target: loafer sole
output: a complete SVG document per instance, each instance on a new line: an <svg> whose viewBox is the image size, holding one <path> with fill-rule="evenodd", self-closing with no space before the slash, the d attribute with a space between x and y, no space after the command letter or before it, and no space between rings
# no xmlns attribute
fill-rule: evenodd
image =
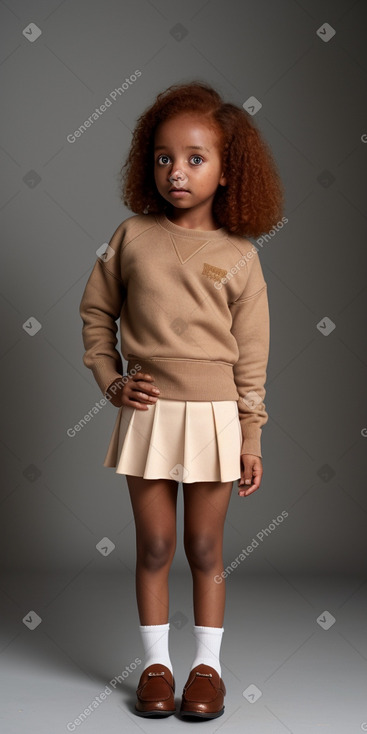
<svg viewBox="0 0 367 734"><path fill-rule="evenodd" d="M163 718L171 715L175 713L176 713L176 709L175 709L171 711L161 711L153 709L154 710L148 711L140 711L139 709L135 708L135 713L143 717L152 717Z"/></svg>
<svg viewBox="0 0 367 734"><path fill-rule="evenodd" d="M198 718L209 719L216 718L224 714L225 707L223 707L220 711L212 713L197 712L191 711L183 711L185 710L180 711L181 716L192 717Z"/></svg>

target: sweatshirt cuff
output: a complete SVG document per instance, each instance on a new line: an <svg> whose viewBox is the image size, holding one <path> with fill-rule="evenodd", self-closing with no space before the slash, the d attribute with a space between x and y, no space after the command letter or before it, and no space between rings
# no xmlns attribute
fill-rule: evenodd
<svg viewBox="0 0 367 734"><path fill-rule="evenodd" d="M122 374L116 370L115 366L108 361L99 361L94 364L92 368L92 372L97 383L105 398L108 389L114 381L118 379L122 379Z"/></svg>
<svg viewBox="0 0 367 734"><path fill-rule="evenodd" d="M243 438L242 442L241 451L241 455L246 454L250 454L255 455L262 458L261 447L261 439L262 429L254 429L249 436Z"/></svg>

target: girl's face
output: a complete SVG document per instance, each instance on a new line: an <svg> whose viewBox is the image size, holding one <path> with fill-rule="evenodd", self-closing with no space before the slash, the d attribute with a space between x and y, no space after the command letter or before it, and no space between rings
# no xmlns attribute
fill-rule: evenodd
<svg viewBox="0 0 367 734"><path fill-rule="evenodd" d="M193 112L183 112L168 120L161 122L157 127L154 140L154 177L157 188L161 196L175 208L181 211L195 209L205 215L210 215L212 208L212 204L218 185L226 185L226 179L222 173L222 163L218 136L215 130L207 125L202 116Z"/></svg>

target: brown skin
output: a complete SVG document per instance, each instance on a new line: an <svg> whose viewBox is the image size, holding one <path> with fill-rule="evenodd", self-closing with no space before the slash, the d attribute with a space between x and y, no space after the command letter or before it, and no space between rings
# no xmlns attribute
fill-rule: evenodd
<svg viewBox="0 0 367 734"><path fill-rule="evenodd" d="M112 404L116 407L121 407L122 405L140 410L148 410L147 403L151 404L156 402L159 392L157 387L158 392L155 398L154 391L155 386L151 383L155 382L151 375L140 372L138 372L123 384L118 379L111 385L107 394ZM116 385L118 389L114 394L111 390L112 385Z"/></svg>
<svg viewBox="0 0 367 734"><path fill-rule="evenodd" d="M173 206L172 213L168 217L176 224L189 229L214 230L219 228L213 217L212 206L215 194L219 186L225 186L227 181L223 174L219 133L194 113L182 113L172 118L160 123L157 128L154 139L154 175L157 188L162 197ZM179 168L187 177L184 187L190 192L182 198L177 198L169 192L173 185L169 179ZM194 146L201 146L204 150L195 149Z"/></svg>
<svg viewBox="0 0 367 734"><path fill-rule="evenodd" d="M240 497L248 496L257 490L260 486L263 474L262 459L256 455L248 454L243 454L241 457L241 478L238 484L240 486L246 484L250 485L246 488L242 487L238 492Z"/></svg>
<svg viewBox="0 0 367 734"><path fill-rule="evenodd" d="M141 625L167 624L169 617L169 573L176 547L176 512L178 485L177 481L164 479L147 479L137 476L126 475L135 520L137 556L136 563L136 594ZM198 482L191 484L183 483L184 519L184 548L193 578L193 600L195 625L222 627L225 608L225 579L218 583L213 579L224 570L223 557L223 533L226 515L232 492L232 482Z"/></svg>

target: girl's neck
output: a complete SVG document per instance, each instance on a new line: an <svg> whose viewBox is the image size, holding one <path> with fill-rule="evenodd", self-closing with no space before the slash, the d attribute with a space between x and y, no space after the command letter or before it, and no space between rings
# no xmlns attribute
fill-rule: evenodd
<svg viewBox="0 0 367 734"><path fill-rule="evenodd" d="M221 228L220 227L213 218L208 218L201 215L186 211L174 212L169 210L164 213L168 220L177 225L187 229L207 231L214 231Z"/></svg>

